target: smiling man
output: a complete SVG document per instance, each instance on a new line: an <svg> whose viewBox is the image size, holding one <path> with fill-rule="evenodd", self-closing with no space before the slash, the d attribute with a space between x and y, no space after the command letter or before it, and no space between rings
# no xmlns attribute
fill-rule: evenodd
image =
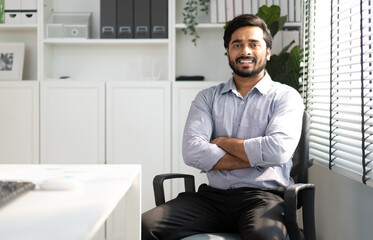
<svg viewBox="0 0 373 240"><path fill-rule="evenodd" d="M246 14L234 18L226 28L224 35L224 46L226 50L229 64L233 71L233 77L226 82L199 92L191 106L184 131L183 142L183 157L186 164L196 168L207 174L209 183L200 185L197 193L182 193L176 198L143 214L142 223L142 239L178 239L195 234L217 232L239 232L242 239L258 240L286 239L286 229L283 217L283 199L284 189L293 183L290 174L292 163L291 158L299 140L304 106L299 93L292 88L273 81L265 70L266 63L270 58L272 38L264 21L255 15Z"/></svg>

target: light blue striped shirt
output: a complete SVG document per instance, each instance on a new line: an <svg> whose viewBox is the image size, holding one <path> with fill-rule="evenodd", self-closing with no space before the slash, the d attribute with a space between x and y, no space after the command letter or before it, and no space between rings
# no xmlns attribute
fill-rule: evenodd
<svg viewBox="0 0 373 240"><path fill-rule="evenodd" d="M206 172L210 186L220 189L229 189L243 187L248 187L264 189L290 185L294 183L290 175L292 164L291 158L299 140L301 131L302 119L304 107L302 99L299 93L289 86L272 81L267 73L244 98L239 94L232 77L228 82L200 91L191 105L184 131L182 148L184 161L188 165ZM211 139L223 136L244 139L244 148L252 167L243 169L229 170L212 170L213 166L227 153L215 144L210 143Z"/></svg>

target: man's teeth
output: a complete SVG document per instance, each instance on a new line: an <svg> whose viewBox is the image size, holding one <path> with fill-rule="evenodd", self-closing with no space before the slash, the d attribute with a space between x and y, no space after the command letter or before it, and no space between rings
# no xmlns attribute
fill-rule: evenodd
<svg viewBox="0 0 373 240"><path fill-rule="evenodd" d="M241 60L238 62L246 64L251 63L253 63L253 61L249 60Z"/></svg>

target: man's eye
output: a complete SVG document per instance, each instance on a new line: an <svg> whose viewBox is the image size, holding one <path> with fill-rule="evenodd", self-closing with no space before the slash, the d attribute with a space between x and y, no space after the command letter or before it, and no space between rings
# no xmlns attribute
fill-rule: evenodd
<svg viewBox="0 0 373 240"><path fill-rule="evenodd" d="M233 47L236 48L240 47L240 44L234 44Z"/></svg>

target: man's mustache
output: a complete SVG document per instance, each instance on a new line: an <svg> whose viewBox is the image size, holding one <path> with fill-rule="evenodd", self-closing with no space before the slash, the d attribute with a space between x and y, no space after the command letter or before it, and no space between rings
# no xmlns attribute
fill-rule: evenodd
<svg viewBox="0 0 373 240"><path fill-rule="evenodd" d="M242 57L238 57L236 60L236 62L240 61L241 60L253 60L251 61L256 62L257 58L256 60L256 57L252 56L248 56L244 57L246 56L240 56Z"/></svg>

